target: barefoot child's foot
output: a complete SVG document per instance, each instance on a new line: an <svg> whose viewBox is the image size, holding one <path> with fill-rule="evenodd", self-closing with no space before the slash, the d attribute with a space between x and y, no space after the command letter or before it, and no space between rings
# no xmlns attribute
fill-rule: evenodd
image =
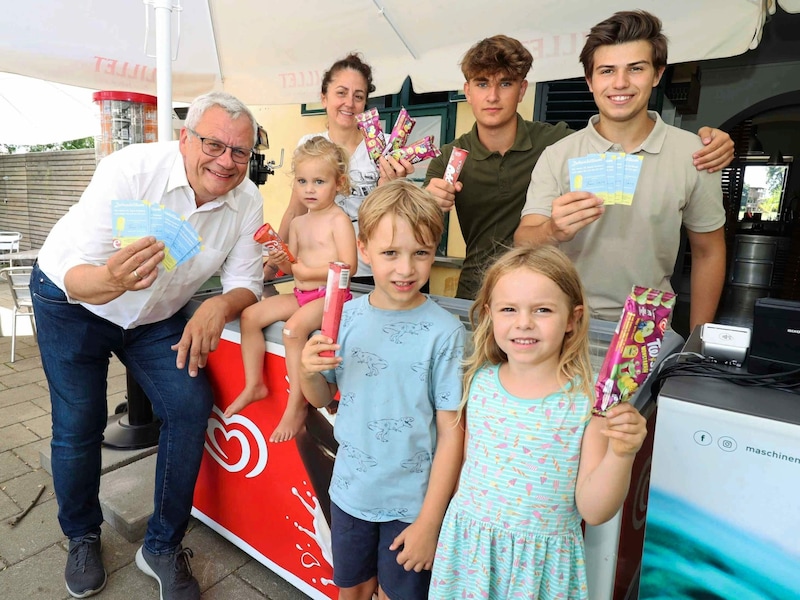
<svg viewBox="0 0 800 600"><path fill-rule="evenodd" d="M308 405L303 398L300 403L293 402L290 398L280 422L270 437L270 442L283 442L288 441L294 438L304 425L308 409Z"/></svg>
<svg viewBox="0 0 800 600"><path fill-rule="evenodd" d="M258 385L252 388L245 388L228 408L224 411L224 417L229 418L243 409L251 403L264 398L268 395L268 389L263 383L259 383Z"/></svg>

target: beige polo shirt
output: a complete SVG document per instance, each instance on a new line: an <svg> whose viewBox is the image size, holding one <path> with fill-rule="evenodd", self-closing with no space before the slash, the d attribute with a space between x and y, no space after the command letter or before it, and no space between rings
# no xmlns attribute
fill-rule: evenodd
<svg viewBox="0 0 800 600"><path fill-rule="evenodd" d="M656 124L651 133L633 153L643 155L643 162L632 205L609 205L600 219L581 230L574 239L559 246L575 263L587 293L592 317L610 321L618 321L625 299L635 284L671 291L670 279L679 249L681 223L693 232L706 233L722 227L725 222L720 173L698 172L692 163L692 153L703 147L698 135L665 124L656 112L647 111ZM570 191L567 159L602 152L623 152L622 147L603 138L594 127L599 119L599 115L592 117L586 128L546 148L533 171L522 215L534 214L550 217L553 200Z"/></svg>

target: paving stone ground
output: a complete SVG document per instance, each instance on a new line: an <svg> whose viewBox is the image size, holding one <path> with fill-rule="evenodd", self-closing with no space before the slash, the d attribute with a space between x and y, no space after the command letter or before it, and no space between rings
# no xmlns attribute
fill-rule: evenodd
<svg viewBox="0 0 800 600"><path fill-rule="evenodd" d="M69 600L63 578L68 546L57 522L57 505L50 476L40 465L40 451L49 447L50 415L48 388L41 365L38 348L33 336L19 336L17 342L15 363L10 362L11 337L0 337L0 599L5 600ZM203 600L300 600L308 597L198 521L192 519L184 544L193 549L192 569L200 583ZM103 524L103 558L110 577L105 590L95 597L99 600L154 600L159 597L156 583L137 569L133 558L141 540L131 543L109 525ZM109 379L109 406L112 414L115 406L124 400L125 370L116 360L112 364ZM7 522L32 502L41 485L45 486L44 492L33 509L13 528ZM8 292L0 293L0 307L12 307Z"/></svg>

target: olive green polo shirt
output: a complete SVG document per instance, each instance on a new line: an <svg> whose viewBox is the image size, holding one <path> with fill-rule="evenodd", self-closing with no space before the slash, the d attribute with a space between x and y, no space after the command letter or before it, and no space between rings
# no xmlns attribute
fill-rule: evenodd
<svg viewBox="0 0 800 600"><path fill-rule="evenodd" d="M463 184L462 191L456 194L455 207L466 246L466 255L459 282L457 297L473 299L476 295L484 272L495 255L513 246L513 235L519 224L521 211L524 206L533 168L545 148L572 133L565 123L553 125L525 120L517 114L517 133L513 146L503 155L488 150L478 139L477 124L467 133L442 147L442 155L432 160L428 168L424 185L427 186L431 178L442 178L453 147L465 148L469 153L458 178Z"/></svg>

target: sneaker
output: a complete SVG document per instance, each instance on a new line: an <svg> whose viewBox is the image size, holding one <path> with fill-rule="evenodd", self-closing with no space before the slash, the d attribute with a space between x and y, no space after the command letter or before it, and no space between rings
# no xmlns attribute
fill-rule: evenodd
<svg viewBox="0 0 800 600"><path fill-rule="evenodd" d="M91 533L78 538L69 539L69 552L65 572L66 588L70 595L76 598L85 598L93 595L103 590L107 581L107 574L102 563L101 554L101 542L99 534Z"/></svg>
<svg viewBox="0 0 800 600"><path fill-rule="evenodd" d="M152 554L141 546L136 554L136 565L143 572L158 581L160 592L160 600L200 600L200 591L198 582L192 575L189 559L193 554L192 549L179 547L174 553L161 555Z"/></svg>

